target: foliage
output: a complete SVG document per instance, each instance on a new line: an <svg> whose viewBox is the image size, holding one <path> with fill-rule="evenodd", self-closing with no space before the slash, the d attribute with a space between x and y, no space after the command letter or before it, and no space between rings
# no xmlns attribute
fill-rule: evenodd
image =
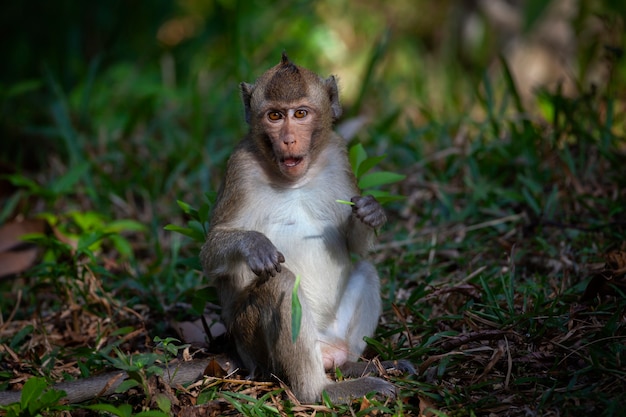
<svg viewBox="0 0 626 417"><path fill-rule="evenodd" d="M24 385L21 396L20 402L5 406L0 406L0 411L4 411L7 417L15 417L20 416L24 417L31 416L41 416L46 412L58 411L70 409L68 406L59 405L59 400L65 396L64 392L52 389L45 389L49 387L47 383L43 378L32 377Z"/></svg>
<svg viewBox="0 0 626 417"><path fill-rule="evenodd" d="M71 407L89 415L164 415L205 410L206 414L287 415L319 414L348 415L620 415L624 405L624 374L626 233L625 214L626 111L625 10L620 1L578 2L571 10L558 9L559 2L528 1L520 8L506 1L512 24L503 25L482 7L492 2L336 1L204 1L129 3L118 1L52 4L11 3L0 18L7 35L0 48L5 63L0 70L0 220L3 227L34 219L45 221L46 231L23 234L9 245L0 229L0 266L34 248L38 262L14 276L0 278L0 390L23 388L21 401L3 408L7 415L38 415L67 412L51 382L95 374L112 365L127 370L136 389L125 391L122 404L105 401ZM169 324L204 314L207 301L215 301L214 291L205 285L197 255L209 225L211 208L227 157L245 129L237 93L238 82L251 81L278 60L283 49L296 62L323 74L339 74L347 123L360 119L349 156L361 188L385 201L389 220L372 255L383 278L384 316L377 334L368 341L372 357L409 359L420 369L417 377L390 377L401 388L398 400L363 398L348 406L294 404L282 387L216 374L202 387L178 392L179 405L150 390L148 380L160 372L156 365L183 353ZM541 50L525 57L557 77L539 87L522 82L530 67L514 62L515 52ZM571 40L555 52L548 27ZM566 67L547 66L553 56Z"/></svg>
<svg viewBox="0 0 626 417"><path fill-rule="evenodd" d="M368 157L364 147L360 144L356 144L351 147L349 151L349 157L352 168L358 181L359 188L363 190L365 195L373 195L382 204L403 199L402 196L394 195L387 191L375 189L374 188L399 182L403 180L406 176L402 174L386 171L368 172L378 164L387 156L383 155L374 157Z"/></svg>

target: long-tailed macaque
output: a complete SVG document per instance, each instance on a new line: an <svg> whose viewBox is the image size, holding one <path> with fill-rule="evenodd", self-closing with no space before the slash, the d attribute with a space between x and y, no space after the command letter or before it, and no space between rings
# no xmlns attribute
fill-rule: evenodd
<svg viewBox="0 0 626 417"><path fill-rule="evenodd" d="M211 226L200 256L205 271L217 287L225 323L235 342L238 354L252 376L275 377L287 383L300 402L320 401L324 390L333 402L346 402L371 392L386 396L395 396L394 384L380 378L366 377L340 382L332 382L324 372L339 367L345 376L372 369L356 361L365 348L364 337L373 335L381 312L378 275L373 265L363 260L352 263L352 253L362 258L371 246L376 230L386 222L385 213L374 197L360 195L347 157L346 144L331 128L341 113L335 77L324 79L312 72L294 64L283 54L281 62L266 72L254 84L240 83L249 132L230 157L213 213ZM297 294L302 306L301 329L296 340L292 341L292 293L297 275L302 279ZM409 363L402 361L400 370L411 370ZM352 206L341 204L336 200L351 200Z"/></svg>

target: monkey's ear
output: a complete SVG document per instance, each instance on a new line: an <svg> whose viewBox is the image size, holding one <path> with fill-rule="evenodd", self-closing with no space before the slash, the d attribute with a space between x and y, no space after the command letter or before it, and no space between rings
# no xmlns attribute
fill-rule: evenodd
<svg viewBox="0 0 626 417"><path fill-rule="evenodd" d="M251 99L254 88L253 84L242 82L240 85L241 95L244 106L245 114L245 119L246 123L250 124L251 116Z"/></svg>
<svg viewBox="0 0 626 417"><path fill-rule="evenodd" d="M342 113L342 109L339 100L339 96L337 83L335 77L331 75L331 76L324 81L324 83L329 95L331 105L331 109L333 120L336 121L340 117Z"/></svg>

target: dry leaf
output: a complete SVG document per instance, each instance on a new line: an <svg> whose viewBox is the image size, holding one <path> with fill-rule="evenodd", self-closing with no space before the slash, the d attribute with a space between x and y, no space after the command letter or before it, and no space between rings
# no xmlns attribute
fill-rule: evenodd
<svg viewBox="0 0 626 417"><path fill-rule="evenodd" d="M419 396L419 411L420 409L419 417L432 417L435 415L433 411L436 410L435 404L432 401L432 400L427 397Z"/></svg>
<svg viewBox="0 0 626 417"><path fill-rule="evenodd" d="M204 371L204 375L207 376L219 378L222 378L226 376L228 370L222 367L218 361L215 358L210 360Z"/></svg>
<svg viewBox="0 0 626 417"><path fill-rule="evenodd" d="M45 233L46 221L37 219L32 219L19 222L11 222L0 227L0 277L8 276L22 272L28 269L35 263L38 253L38 249L34 246L22 240L22 236L33 233Z"/></svg>
<svg viewBox="0 0 626 417"><path fill-rule="evenodd" d="M362 413L365 409L366 410L371 407L371 402L365 397L364 396L360 405L360 410Z"/></svg>
<svg viewBox="0 0 626 417"><path fill-rule="evenodd" d="M24 235L34 233L42 233L45 231L46 221L39 219L31 219L19 222L15 221L4 225L0 228L0 252L8 251L26 243L20 238Z"/></svg>

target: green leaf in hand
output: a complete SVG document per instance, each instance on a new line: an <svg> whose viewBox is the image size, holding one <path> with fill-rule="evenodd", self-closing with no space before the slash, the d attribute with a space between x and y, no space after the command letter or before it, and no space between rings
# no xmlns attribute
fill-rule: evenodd
<svg viewBox="0 0 626 417"><path fill-rule="evenodd" d="M298 295L298 290L300 282L300 277L301 276L297 275L294 285L292 296L292 341L294 344L300 332L301 323L302 315L302 307Z"/></svg>

